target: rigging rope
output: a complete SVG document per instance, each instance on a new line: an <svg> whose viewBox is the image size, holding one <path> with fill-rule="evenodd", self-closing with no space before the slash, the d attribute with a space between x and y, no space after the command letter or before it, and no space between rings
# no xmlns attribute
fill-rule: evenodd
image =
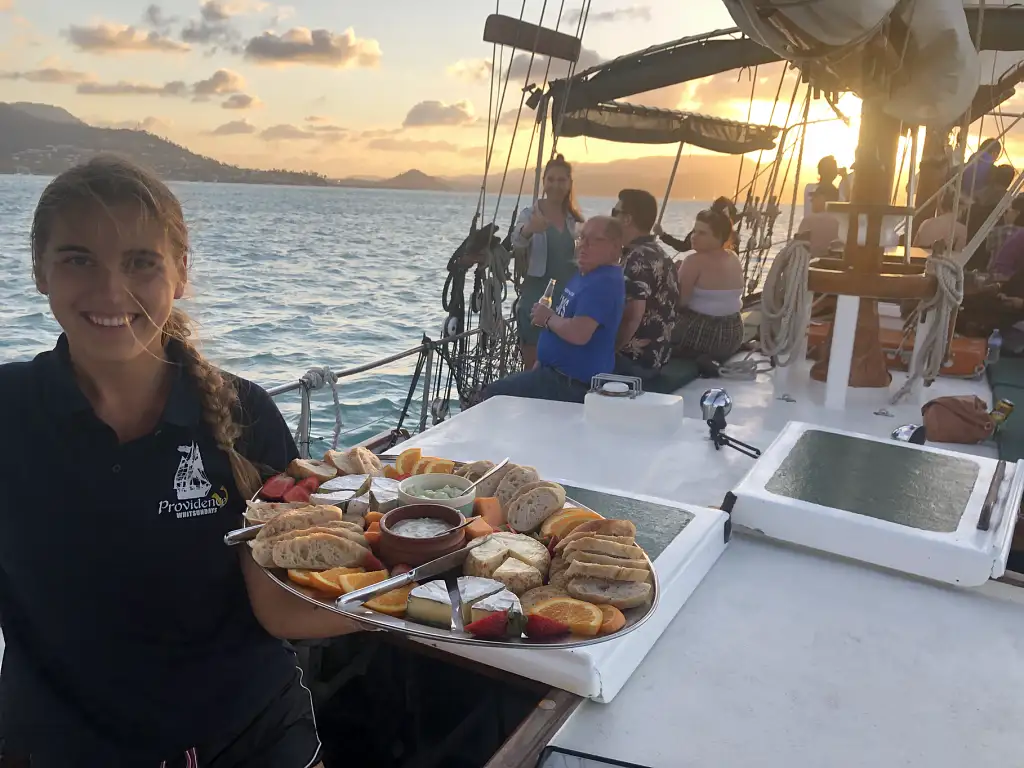
<svg viewBox="0 0 1024 768"><path fill-rule="evenodd" d="M303 451L304 457L308 458L311 439L311 392L329 385L333 396L335 423L331 445L332 450L336 449L342 428L341 407L337 389L337 377L328 366L310 369L300 377L299 381L302 389L299 421L296 429L295 438L296 445Z"/></svg>
<svg viewBox="0 0 1024 768"><path fill-rule="evenodd" d="M793 353L797 351L806 336L811 317L812 305L808 289L808 271L811 254L809 242L798 238L789 242L774 259L765 280L762 296L762 316L760 330L761 349L764 354L776 360L779 366L784 367L794 362Z"/></svg>
<svg viewBox="0 0 1024 768"><path fill-rule="evenodd" d="M557 154L557 146L567 108L578 61L576 61L571 61L568 70L566 88L557 122L557 124L553 121L551 158ZM581 41L587 25L591 4L591 0L586 0L578 21L576 38Z"/></svg>
<svg viewBox="0 0 1024 768"><path fill-rule="evenodd" d="M895 405L910 392L915 382L923 380L929 385L939 376L945 357L951 321L963 298L964 275L961 265L946 252L933 252L926 262L926 273L936 278L936 293L930 298L920 302L905 323L904 340L908 338L910 331L917 325L919 318L929 312L935 312L934 317L921 344L921 353L913 363L908 379L893 396L891 403Z"/></svg>

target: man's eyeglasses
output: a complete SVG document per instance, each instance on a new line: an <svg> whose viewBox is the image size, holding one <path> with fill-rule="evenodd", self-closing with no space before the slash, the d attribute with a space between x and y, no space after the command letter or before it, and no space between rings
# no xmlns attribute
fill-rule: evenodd
<svg viewBox="0 0 1024 768"><path fill-rule="evenodd" d="M611 212L611 217L616 218L624 214L622 210L617 208L618 207L613 207L612 211Z"/></svg>

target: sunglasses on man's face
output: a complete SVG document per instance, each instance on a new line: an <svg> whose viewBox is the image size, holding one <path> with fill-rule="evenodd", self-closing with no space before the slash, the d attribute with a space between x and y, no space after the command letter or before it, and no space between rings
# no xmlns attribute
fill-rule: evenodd
<svg viewBox="0 0 1024 768"><path fill-rule="evenodd" d="M622 215L623 215L624 212L620 209L614 206L611 212L611 217L616 218Z"/></svg>

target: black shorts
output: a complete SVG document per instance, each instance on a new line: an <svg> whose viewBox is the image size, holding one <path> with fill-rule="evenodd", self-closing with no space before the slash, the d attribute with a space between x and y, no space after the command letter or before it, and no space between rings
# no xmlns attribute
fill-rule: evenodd
<svg viewBox="0 0 1024 768"><path fill-rule="evenodd" d="M303 684L301 671L297 669L295 675L288 683L252 721L240 731L204 745L200 744L186 754L169 758L162 764L167 768L310 768L320 761L321 744L318 736L310 691ZM34 768L38 765L69 765L52 755L39 755L37 760L5 754L0 757L0 768ZM143 768L137 761L116 761L119 766ZM145 768L158 768L147 763Z"/></svg>

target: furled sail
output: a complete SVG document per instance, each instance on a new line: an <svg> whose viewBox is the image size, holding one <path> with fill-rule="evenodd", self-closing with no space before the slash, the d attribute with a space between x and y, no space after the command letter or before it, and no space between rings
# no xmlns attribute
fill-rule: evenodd
<svg viewBox="0 0 1024 768"><path fill-rule="evenodd" d="M828 90L852 90L862 97L880 100L886 114L912 124L950 125L969 108L980 83L980 65L961 0L858 0L814 0L798 3L775 0L722 0L741 30L755 41L801 67L814 83Z"/></svg>

